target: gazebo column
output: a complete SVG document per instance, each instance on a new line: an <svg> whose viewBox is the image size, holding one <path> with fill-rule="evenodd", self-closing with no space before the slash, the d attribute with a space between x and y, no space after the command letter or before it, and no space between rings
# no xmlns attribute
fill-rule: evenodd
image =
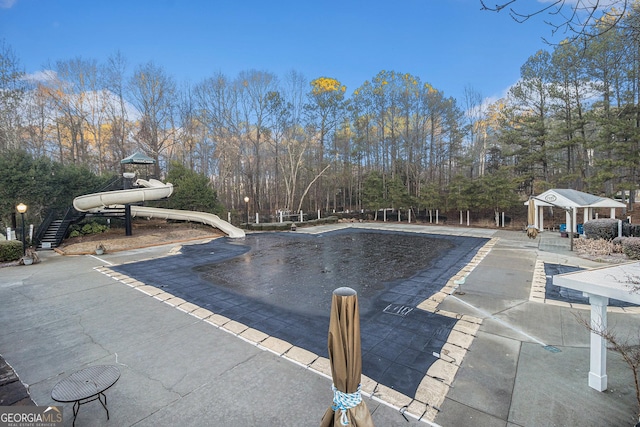
<svg viewBox="0 0 640 427"><path fill-rule="evenodd" d="M607 389L607 375L606 370L607 350L606 341L599 333L605 332L607 327L607 308L609 297L586 293L582 294L589 298L589 302L591 307L591 314L590 325L591 329L590 338L590 369L588 382L590 387L602 392Z"/></svg>
<svg viewBox="0 0 640 427"><path fill-rule="evenodd" d="M615 209L616 208L610 208L610 218L616 218Z"/></svg>
<svg viewBox="0 0 640 427"><path fill-rule="evenodd" d="M586 206L583 210L583 220L582 222L583 224L589 221L590 219L591 208L587 207Z"/></svg>
<svg viewBox="0 0 640 427"><path fill-rule="evenodd" d="M577 226L576 222L577 218L577 212L575 208L571 207L569 211L565 211L566 220L567 228L567 232L571 232L572 231L575 233L577 230ZM568 227L571 226L571 229Z"/></svg>

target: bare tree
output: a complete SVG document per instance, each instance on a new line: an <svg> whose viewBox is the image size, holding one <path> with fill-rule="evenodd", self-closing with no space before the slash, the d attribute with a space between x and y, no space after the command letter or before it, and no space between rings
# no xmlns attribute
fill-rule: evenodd
<svg viewBox="0 0 640 427"><path fill-rule="evenodd" d="M278 171L282 171L282 178L286 191L286 197L283 205L278 201L276 208L292 209L297 190L297 186L299 182L298 175L304 163L303 159L311 143L304 130L303 121L305 110L307 79L301 74L295 71L291 71L285 76L284 83L283 96L286 102L288 116L285 121L287 122L286 130L282 139L282 148L276 155L276 159L283 157L282 161L277 162Z"/></svg>
<svg viewBox="0 0 640 427"><path fill-rule="evenodd" d="M598 36L614 28L621 22L633 0L554 0L541 4L537 2L521 2L522 7L515 6L518 0L503 1L492 6L488 5L488 0L480 0L481 10L496 12L507 10L512 19L519 23L525 22L539 15L547 15L545 21L552 29L552 34L561 33L569 34L569 39L576 39L580 36ZM595 35L587 30L598 20L607 24L599 27L599 31Z"/></svg>
<svg viewBox="0 0 640 427"><path fill-rule="evenodd" d="M87 123L87 139L90 139L89 146L91 148L97 162L99 174L110 169L106 164L105 159L107 155L107 149L108 133L106 126L108 119L107 110L111 100L110 92L101 86L97 78L98 74L94 72L87 84L87 90L86 95L87 99L87 103L86 107L87 111L86 119Z"/></svg>
<svg viewBox="0 0 640 427"><path fill-rule="evenodd" d="M55 118L56 112L51 103L47 88L39 82L34 88L27 92L27 97L23 107L24 130L27 138L26 147L37 157L45 156L52 153L55 147L49 147L50 142L55 139L53 133L55 129L53 125Z"/></svg>
<svg viewBox="0 0 640 427"><path fill-rule="evenodd" d="M16 148L18 145L18 122L19 120L18 107L24 95L25 89L22 77L24 73L20 70L17 57L11 47L4 42L4 40L0 40L0 151L9 148Z"/></svg>
<svg viewBox="0 0 640 427"><path fill-rule="evenodd" d="M472 167L471 176L483 176L485 173L485 165L487 149L487 123L486 119L487 111L487 106L483 101L483 97L481 93L469 86L465 86L463 96L465 115L464 113L468 128L469 147L473 153L472 158L473 162Z"/></svg>
<svg viewBox="0 0 640 427"><path fill-rule="evenodd" d="M89 141L85 139L90 109L90 91L96 87L97 71L97 64L96 60L77 57L72 59L57 61L54 68L56 77L47 80L48 94L58 110L56 124L58 132L59 155L62 163L68 155L73 163L89 163Z"/></svg>
<svg viewBox="0 0 640 427"><path fill-rule="evenodd" d="M130 91L135 105L142 117L138 124L137 140L149 153L156 161L154 171L156 177L160 177L160 157L172 142L173 134L172 121L174 112L176 90L174 80L165 73L164 69L151 62L138 67L130 82Z"/></svg>
<svg viewBox="0 0 640 427"><path fill-rule="evenodd" d="M322 176L327 169L332 166L332 162L329 162L309 183L303 192L298 206L297 211L301 210L304 199L312 185Z"/></svg>
<svg viewBox="0 0 640 427"><path fill-rule="evenodd" d="M252 194L252 202L256 210L261 210L263 200L262 196L264 186L264 176L263 154L268 134L266 127L268 125L270 116L273 112L271 108L272 94L278 90L278 80L274 74L262 71L252 70L241 72L235 81L239 96L239 109L242 120L239 127L242 133L242 139L248 143L244 150L245 172L248 180L247 184Z"/></svg>
<svg viewBox="0 0 640 427"><path fill-rule="evenodd" d="M319 139L317 158L317 167L314 171L316 175L313 182L319 179L326 169L324 165L326 149L329 142L335 142L335 130L345 111L345 97L346 87L334 78L320 77L310 82L312 89L308 96L308 103L306 107L308 123L313 132ZM330 180L325 181L319 180L315 193L316 209L320 206L323 197L322 190L325 190L325 209L329 210L331 194L335 194L335 183ZM332 146L330 157L335 156L335 146Z"/></svg>
<svg viewBox="0 0 640 427"><path fill-rule="evenodd" d="M233 83L223 73L216 73L193 87L197 113L196 117L204 131L207 139L207 144L203 146L208 154L203 154L207 159L209 168L212 175L216 176L215 184L222 201L232 209L243 205L242 198L247 195L244 190L238 177L242 174L239 131L238 91Z"/></svg>
<svg viewBox="0 0 640 427"><path fill-rule="evenodd" d="M201 135L198 131L199 124L196 119L195 110L195 103L193 89L191 85L187 82L180 90L178 94L179 101L178 104L178 126L176 130L176 140L177 144L173 147L175 151L172 156L172 159L176 159L191 170L196 170L207 175L208 171L200 169L201 164L196 165L196 150L197 140Z"/></svg>
<svg viewBox="0 0 640 427"><path fill-rule="evenodd" d="M102 70L102 76L104 80L104 86L110 92L112 99L107 105L108 119L110 123L110 132L108 143L113 160L118 162L130 154L128 134L131 126L125 95L126 86L125 79L125 75L127 67L127 61L119 51L110 56Z"/></svg>

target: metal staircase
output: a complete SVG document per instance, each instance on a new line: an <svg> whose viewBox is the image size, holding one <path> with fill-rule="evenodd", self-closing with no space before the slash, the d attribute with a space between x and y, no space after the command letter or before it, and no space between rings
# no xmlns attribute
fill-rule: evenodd
<svg viewBox="0 0 640 427"><path fill-rule="evenodd" d="M79 221L84 218L85 214L77 211L72 207L67 210L62 219L52 219L55 217L55 213L50 213L50 220L48 216L39 229L36 235L37 249L52 249L59 246L65 237L71 224Z"/></svg>
<svg viewBox="0 0 640 427"><path fill-rule="evenodd" d="M71 224L75 223L83 219L87 213L77 211L74 207L69 207L63 215L56 211L50 211L39 227L34 238L37 245L37 249L52 249L59 246L66 236ZM101 192L122 189L122 177L116 177L103 186L91 192ZM123 215L124 211L120 209L115 209L105 216L114 216Z"/></svg>
<svg viewBox="0 0 640 427"><path fill-rule="evenodd" d="M44 235L38 244L37 249L52 249L58 246L59 244L57 241L56 236L62 224L63 220L54 220L45 231Z"/></svg>

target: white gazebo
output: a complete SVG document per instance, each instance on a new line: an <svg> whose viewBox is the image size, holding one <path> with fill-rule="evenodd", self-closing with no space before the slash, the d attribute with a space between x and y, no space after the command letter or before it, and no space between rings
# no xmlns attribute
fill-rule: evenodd
<svg viewBox="0 0 640 427"><path fill-rule="evenodd" d="M578 209L583 209L583 223L592 219L594 214L594 210L598 208L610 208L610 218L616 218L616 208L626 208L625 204L609 198L597 196L571 189L550 189L526 202L525 205L529 204L532 199L535 204L535 227L541 232L544 227L543 208L548 206L564 209L566 214L566 223L571 225L573 232L577 232L577 219Z"/></svg>

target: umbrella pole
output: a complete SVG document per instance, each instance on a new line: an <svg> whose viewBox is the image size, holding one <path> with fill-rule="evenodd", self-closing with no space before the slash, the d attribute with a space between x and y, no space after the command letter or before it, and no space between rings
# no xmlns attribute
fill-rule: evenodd
<svg viewBox="0 0 640 427"><path fill-rule="evenodd" d="M573 208L566 210L570 213L569 215L570 235L569 233L570 239L570 251L573 251L574 242L573 241L574 237L574 233L573 228L574 228L573 223Z"/></svg>
<svg viewBox="0 0 640 427"><path fill-rule="evenodd" d="M538 232L536 220L536 208L534 198L530 196L528 203L527 223L527 227L526 231L529 238L534 239L538 236Z"/></svg>
<svg viewBox="0 0 640 427"><path fill-rule="evenodd" d="M357 293L353 288L342 287L334 290L332 297L328 339L328 349L332 378L333 404L328 408L323 417L320 426L325 427L339 426L368 427L374 426L370 413L361 395L361 370L362 358L360 338L360 326Z"/></svg>

